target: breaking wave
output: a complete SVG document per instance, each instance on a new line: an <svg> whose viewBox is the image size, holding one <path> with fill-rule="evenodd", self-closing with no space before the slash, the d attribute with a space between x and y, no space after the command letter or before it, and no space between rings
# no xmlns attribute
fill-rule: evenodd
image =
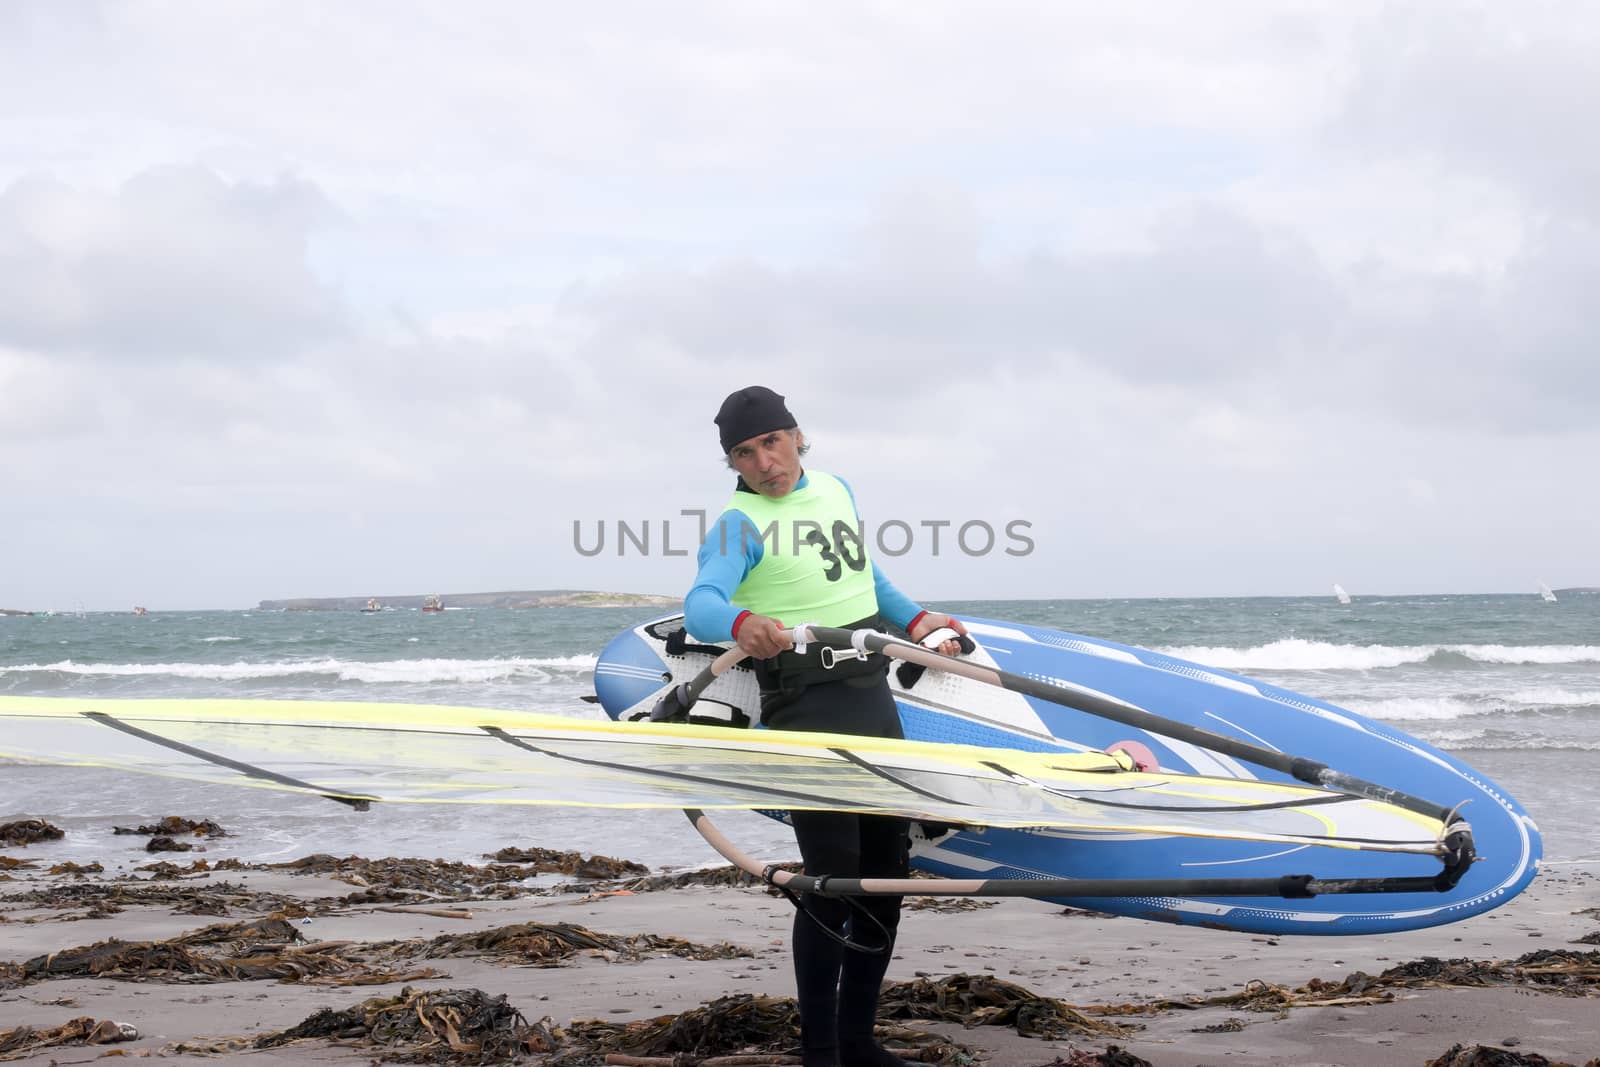
<svg viewBox="0 0 1600 1067"><path fill-rule="evenodd" d="M1432 663L1441 666L1455 666L1468 662L1490 665L1548 665L1600 663L1600 646L1578 645L1517 646L1493 644L1443 644L1408 646L1372 645L1361 646L1291 638L1246 648L1206 646L1169 647L1158 650L1164 654L1220 669L1240 672L1281 671L1374 670Z"/></svg>
<svg viewBox="0 0 1600 1067"><path fill-rule="evenodd" d="M1600 709L1600 691L1571 690L1554 687L1536 687L1502 693L1407 697L1398 697L1375 700L1351 699L1335 702L1340 705L1365 716L1387 722L1447 721L1474 717L1500 715L1523 716L1545 709L1558 709L1564 712L1588 708Z"/></svg>
<svg viewBox="0 0 1600 1067"><path fill-rule="evenodd" d="M243 681L300 677L325 677L350 682L377 683L423 683L454 682L477 683L521 678L544 679L553 673L592 672L597 660L593 654L538 658L524 657L485 660L409 659L367 662L329 658L301 661L217 664L183 662L147 664L108 663L104 664L78 663L68 660L47 664L26 664L0 668L0 675L38 673L91 677L164 677L226 681Z"/></svg>

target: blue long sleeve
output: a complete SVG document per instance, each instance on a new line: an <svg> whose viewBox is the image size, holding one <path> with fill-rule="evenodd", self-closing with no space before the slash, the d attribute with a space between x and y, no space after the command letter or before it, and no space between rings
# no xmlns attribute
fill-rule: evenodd
<svg viewBox="0 0 1600 1067"><path fill-rule="evenodd" d="M691 636L700 641L728 642L733 640L732 625L743 610L731 603L732 596L764 554L764 544L753 522L742 512L731 508L722 514L710 529L698 552L698 571L695 582L685 599L685 626Z"/></svg>
<svg viewBox="0 0 1600 1067"><path fill-rule="evenodd" d="M872 565L876 594L880 616L902 630L909 629L910 622L922 611L921 607L902 592L889 580L875 561Z"/></svg>

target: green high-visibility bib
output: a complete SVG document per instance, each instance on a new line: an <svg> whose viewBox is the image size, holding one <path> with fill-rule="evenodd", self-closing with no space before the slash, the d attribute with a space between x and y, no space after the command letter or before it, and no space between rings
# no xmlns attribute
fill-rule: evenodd
<svg viewBox="0 0 1600 1067"><path fill-rule="evenodd" d="M827 626L844 626L875 615L878 609L873 573L865 538L847 487L836 477L819 471L807 471L807 485L775 499L756 493L736 492L727 507L744 513L756 527L754 534L746 528L745 535L762 538L763 557L734 592L732 604L777 619L789 626L807 622ZM724 551L739 551L744 546L727 546Z"/></svg>

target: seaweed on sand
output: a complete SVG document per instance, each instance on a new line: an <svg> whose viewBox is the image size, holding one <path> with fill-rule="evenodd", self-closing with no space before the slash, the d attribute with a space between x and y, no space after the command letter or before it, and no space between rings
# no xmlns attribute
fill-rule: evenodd
<svg viewBox="0 0 1600 1067"><path fill-rule="evenodd" d="M681 1013L625 1023L593 1019L575 1021L553 1032L559 1044L549 1062L560 1067L575 1067L602 1062L647 1067L727 1067L798 1062L799 1026L797 1005L793 998L740 994L721 998ZM899 1058L943 1065L971 1064L973 1051L938 1035L902 1027L879 1025L877 1035Z"/></svg>
<svg viewBox="0 0 1600 1067"><path fill-rule="evenodd" d="M188 835L211 838L229 836L222 826L209 819L195 820L180 816L170 815L164 817L155 823L132 828L113 826L113 835L139 835L168 838Z"/></svg>
<svg viewBox="0 0 1600 1067"><path fill-rule="evenodd" d="M609 959L637 960L651 954L666 954L700 961L752 957L751 950L727 943L706 946L672 936L647 933L623 936L595 932L577 924L526 922L461 934L442 935L429 940L390 942L373 948L393 954L393 958L435 959L464 956L480 956L550 967L582 951Z"/></svg>
<svg viewBox="0 0 1600 1067"><path fill-rule="evenodd" d="M674 937L646 933L624 936L599 933L578 925L524 923L462 934L377 942L326 941L306 943L297 928L280 914L249 922L215 924L163 941L128 942L114 939L38 956L20 964L0 964L0 989L46 979L74 977L194 982L220 982L262 979L333 985L369 985L441 976L426 962L451 957L474 956L523 965L557 966L573 955L585 953L611 960L637 960L656 953L703 960L749 957L750 950L729 944L705 946Z"/></svg>
<svg viewBox="0 0 1600 1067"><path fill-rule="evenodd" d="M506 847L487 857L503 864L529 864L539 873L560 873L591 880L600 880L647 875L650 868L635 862L597 854L587 856L575 851L552 850L540 847Z"/></svg>
<svg viewBox="0 0 1600 1067"><path fill-rule="evenodd" d="M406 988L397 997L375 999L342 1013L319 1013L280 1035L270 1035L256 1041L257 1048L267 1048L303 1037L359 1035L385 1050L385 1057L400 1062L452 1062L489 1063L513 1060L528 1052L548 1051L553 1045L547 1026L530 1023L500 995L492 997L476 989L417 991Z"/></svg>
<svg viewBox="0 0 1600 1067"><path fill-rule="evenodd" d="M132 981L151 980L200 983L262 979L344 985L375 984L439 976L439 972L425 967L400 972L373 966L345 952L349 942L322 942L306 945L293 925L281 918L271 917L247 923L215 924L170 940L130 942L114 939L42 955L18 964L0 964L0 988L56 978L93 977Z"/></svg>
<svg viewBox="0 0 1600 1067"><path fill-rule="evenodd" d="M64 831L45 820L35 819L27 819L0 824L0 846L24 846L42 841L62 839L65 835Z"/></svg>
<svg viewBox="0 0 1600 1067"><path fill-rule="evenodd" d="M39 1029L24 1025L0 1031L0 1059L13 1059L28 1055L42 1048L86 1044L104 1044L135 1039L139 1036L137 1029L129 1025L85 1016L73 1019L54 1027Z"/></svg>
<svg viewBox="0 0 1600 1067"><path fill-rule="evenodd" d="M961 1023L966 1026L999 1025L1014 1027L1021 1036L1056 1040L1075 1035L1119 1037L1127 1035L1132 1029L1105 1020L1092 1018L1073 1006L1053 998L1041 996L1021 986L992 977L957 974L935 980L925 978L889 986L880 997L879 1017L898 1019L928 1019Z"/></svg>

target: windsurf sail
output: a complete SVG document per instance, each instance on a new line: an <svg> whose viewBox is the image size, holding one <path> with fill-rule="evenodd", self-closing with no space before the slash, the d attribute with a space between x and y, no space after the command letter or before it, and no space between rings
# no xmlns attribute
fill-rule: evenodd
<svg viewBox="0 0 1600 1067"><path fill-rule="evenodd" d="M1351 598L1344 588L1338 583L1334 583L1332 589L1338 603L1342 605L1349 605L1351 602Z"/></svg>
<svg viewBox="0 0 1600 1067"><path fill-rule="evenodd" d="M1538 584L1541 597L1545 602L1557 602L1557 596L1548 584L1540 580Z"/></svg>
<svg viewBox="0 0 1600 1067"><path fill-rule="evenodd" d="M303 793L353 803L521 804L627 808L840 810L895 815L956 825L1067 828L1088 832L1193 836L1448 857L1456 852L1447 820L1378 799L1310 786L1134 770L1127 755L1047 753L836 735L594 720L458 707L325 702L0 697L0 758L102 767Z"/></svg>
<svg viewBox="0 0 1600 1067"><path fill-rule="evenodd" d="M1398 807L1441 825L1439 856L1446 866L1437 889L1451 888L1475 860L1470 824L1460 817L1458 804L1446 805L1340 771L1320 762L1240 740L1159 715L1132 704L1074 688L1059 681L1029 677L935 652L924 646L869 629L848 630L804 624L789 631L796 650L803 652L811 642L822 646L819 654L824 668L841 658L877 653L909 663L931 667L1180 740L1271 769L1313 786ZM744 651L734 647L721 654L697 677L666 692L650 714L651 721L670 721L685 718L704 689L745 657Z"/></svg>

